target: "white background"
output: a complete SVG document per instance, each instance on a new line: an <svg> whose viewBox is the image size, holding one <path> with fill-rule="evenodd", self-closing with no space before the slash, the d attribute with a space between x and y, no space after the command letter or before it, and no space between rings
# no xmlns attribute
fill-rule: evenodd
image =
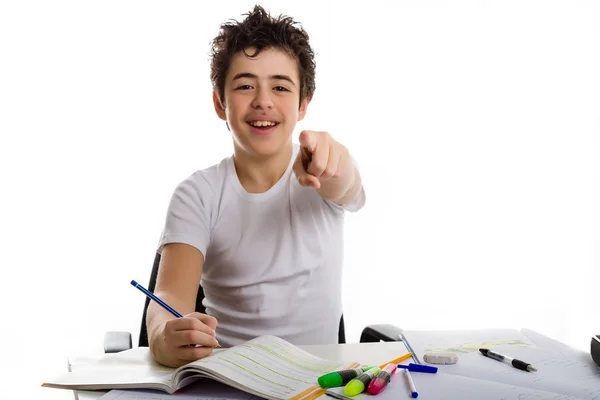
<svg viewBox="0 0 600 400"><path fill-rule="evenodd" d="M591 1L367 1L320 0L263 2L272 12L290 14L303 23L317 53L317 90L306 119L297 126L296 138L301 129L326 130L349 148L361 166L368 198L367 207L347 219L344 301L348 341L357 342L363 326L370 323L391 323L407 329L529 327L587 351L591 334L600 333L600 315L597 302L600 234L600 3ZM128 284L132 278L146 285L170 195L176 184L193 172L216 163L232 153L231 137L212 109L208 57L209 44L222 22L251 10L252 2L154 1L5 1L0 4L0 141L2 277L0 295L2 325L0 329L2 398L72 398L68 391L40 388L41 383L66 369L66 355L100 354L105 330L128 330L137 337L145 297Z"/></svg>

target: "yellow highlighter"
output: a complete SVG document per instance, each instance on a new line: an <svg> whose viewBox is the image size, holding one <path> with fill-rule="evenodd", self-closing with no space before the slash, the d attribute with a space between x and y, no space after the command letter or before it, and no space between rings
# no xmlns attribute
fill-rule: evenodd
<svg viewBox="0 0 600 400"><path fill-rule="evenodd" d="M373 367L352 380L345 385L344 390L345 394L350 397L355 396L363 392L368 386L371 381L380 371L380 367Z"/></svg>
<svg viewBox="0 0 600 400"><path fill-rule="evenodd" d="M385 363L380 366L380 369L382 369L388 364L398 364L403 361L407 359L412 357L412 353L409 352L409 353L390 361Z"/></svg>

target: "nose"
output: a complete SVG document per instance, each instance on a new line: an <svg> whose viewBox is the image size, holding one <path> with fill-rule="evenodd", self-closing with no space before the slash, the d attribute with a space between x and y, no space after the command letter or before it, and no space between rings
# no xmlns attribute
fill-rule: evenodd
<svg viewBox="0 0 600 400"><path fill-rule="evenodd" d="M264 110L273 108L273 102L271 96L271 92L266 88L259 88L256 92L255 98L253 99L252 106L254 108L259 108Z"/></svg>

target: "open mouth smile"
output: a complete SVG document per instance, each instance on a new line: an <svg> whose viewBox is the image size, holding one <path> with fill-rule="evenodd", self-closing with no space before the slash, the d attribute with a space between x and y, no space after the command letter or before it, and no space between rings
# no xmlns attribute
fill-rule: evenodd
<svg viewBox="0 0 600 400"><path fill-rule="evenodd" d="M266 128L275 126L279 124L278 122L272 121L260 121L256 120L258 121L248 121L247 123L252 126L254 127L261 128Z"/></svg>
<svg viewBox="0 0 600 400"><path fill-rule="evenodd" d="M274 131L279 124L280 123L275 121L257 120L246 121L251 128L252 132L261 135L265 135L269 134Z"/></svg>

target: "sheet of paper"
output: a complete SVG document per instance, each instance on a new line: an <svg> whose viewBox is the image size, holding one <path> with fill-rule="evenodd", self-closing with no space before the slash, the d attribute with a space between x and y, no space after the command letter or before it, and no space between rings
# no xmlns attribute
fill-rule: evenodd
<svg viewBox="0 0 600 400"><path fill-rule="evenodd" d="M570 346L566 344L556 340L532 330L528 329L523 329L520 331L539 347L547 350L559 353L566 357L572 356L574 355L579 356L583 353L581 351Z"/></svg>
<svg viewBox="0 0 600 400"><path fill-rule="evenodd" d="M445 350L457 353L459 357L458 364L438 367L445 373L504 383L521 387L546 391L588 399L600 398L600 371L587 354L569 348L540 334L527 334L532 331L500 330L478 330L466 332L453 332L443 335L432 333L428 335L405 333L405 337L410 341L411 347L420 354L429 351ZM485 357L477 350L481 347L485 347L510 357L520 359L537 367L538 372L527 372L516 369L506 362L501 362Z"/></svg>
<svg viewBox="0 0 600 400"><path fill-rule="evenodd" d="M583 400L582 398L559 394L511 385L442 373L438 372L437 374L417 373L411 373L418 395L418 399L450 399L473 400ZM376 396L376 400L389 400L410 399L410 391L402 370L397 370L385 390ZM373 396L365 393L349 398L343 395L343 387L328 390L326 395L343 400L373 400Z"/></svg>
<svg viewBox="0 0 600 400"><path fill-rule="evenodd" d="M118 353L108 354L96 362L89 365L82 365L72 372L63 374L55 379L43 384L51 387L64 385L71 386L84 386L90 389L97 389L109 385L115 387L122 387L126 385L135 385L139 387L151 385L159 385L170 386L172 374L176 369L162 366L154 361L147 347L139 347Z"/></svg>
<svg viewBox="0 0 600 400"><path fill-rule="evenodd" d="M491 348L501 345L505 345L518 347L535 346L535 344L526 336L518 330L512 329L481 329L479 330L459 330L437 331L404 331L403 336L407 341L415 354L423 363L423 355L428 352L451 352L455 353L460 357L474 352L478 352L479 348Z"/></svg>
<svg viewBox="0 0 600 400"><path fill-rule="evenodd" d="M260 398L221 383L206 379L203 379L180 390L173 395L170 395L163 392L150 390L112 390L100 398L103 400L172 400L175 398L181 400L222 400L226 399L237 400L260 400Z"/></svg>

